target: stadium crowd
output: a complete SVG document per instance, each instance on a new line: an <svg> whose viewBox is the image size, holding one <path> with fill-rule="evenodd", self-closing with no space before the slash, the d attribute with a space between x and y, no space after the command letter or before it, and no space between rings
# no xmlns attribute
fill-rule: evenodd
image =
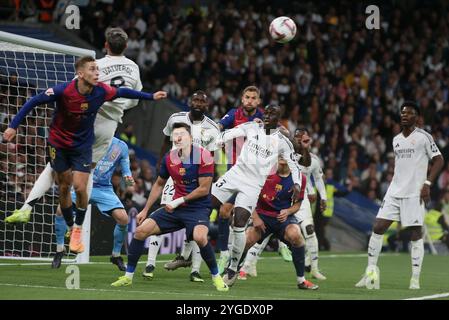
<svg viewBox="0 0 449 320"><path fill-rule="evenodd" d="M110 25L122 26L128 33L130 38L126 54L140 65L144 85L151 90L158 88L168 91L171 97L185 103L189 95L197 88L205 88L211 97L210 115L217 121L231 108L238 105L240 92L247 85L256 83L260 87L264 104L279 103L284 110L283 124L291 131L300 126L306 126L312 131L314 140L313 151L321 156L325 167L333 170L334 178L379 203L385 193L392 178L394 159L392 151L392 138L400 131L399 118L399 105L407 98L417 100L421 107L420 125L432 133L446 160L448 155L449 117L449 43L444 36L448 31L447 6L439 10L426 8L426 3L415 3L421 10L416 10L409 4L407 8L383 6L381 30L369 30L365 28L364 5L341 0L338 7L329 2L294 4L285 12L283 2L274 4L266 1L244 2L211 2L206 6L195 5L184 8L179 1L117 1L113 5L93 1L83 9L85 20L83 33L91 35L89 39L99 50L104 44L104 29ZM280 45L270 40L266 27L273 17L287 14L296 21L299 31L297 36L290 44ZM449 187L449 167L446 167L434 189L434 200L442 198L443 191Z"/></svg>
<svg viewBox="0 0 449 320"><path fill-rule="evenodd" d="M386 4L382 6L380 30L368 30L365 26L365 4L341 0L337 6L331 1L289 3L285 1L209 1L186 6L181 1L143 0L127 0L111 4L90 0L88 6L80 7L82 19L80 34L100 50L104 44L104 32L108 26L121 26L129 35L127 56L139 63L144 89L151 91L158 89L166 90L172 99L185 103L194 90L200 88L206 90L211 99L210 116L217 121L230 109L238 105L242 88L256 83L261 91L264 105L275 102L284 109L283 124L291 131L300 126L306 126L311 132L314 141L312 151L320 156L326 169L331 169L334 179L379 203L386 191L393 175L394 157L392 150L392 138L400 131L399 107L405 99L417 100L421 108L420 126L432 133L445 159L449 159L449 42L445 36L449 32L448 7L443 1L432 3L432 9L427 2L407 2L405 7ZM144 203L155 177L155 170L146 162L134 158L131 163L136 184L133 198L137 204ZM281 46L270 39L267 26L275 16L288 15L294 19L299 29L295 40ZM444 192L449 189L449 163L433 187L433 202L444 201Z"/></svg>

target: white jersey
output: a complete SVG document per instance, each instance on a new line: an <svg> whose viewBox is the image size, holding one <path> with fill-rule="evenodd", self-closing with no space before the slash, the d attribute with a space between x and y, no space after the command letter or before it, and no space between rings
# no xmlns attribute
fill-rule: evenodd
<svg viewBox="0 0 449 320"><path fill-rule="evenodd" d="M311 178L313 175L314 182L319 194L321 199L327 201L327 196L325 186L323 178L323 172L321 166L321 162L318 156L312 153L310 153L311 158L311 162L310 166L306 167L307 166L299 165L299 167L301 172L306 175L307 181L307 186L306 188L307 194L315 194L314 186L313 186Z"/></svg>
<svg viewBox="0 0 449 320"><path fill-rule="evenodd" d="M124 56L110 56L108 55L96 61L98 65L100 73L99 77L99 81L114 87L126 87L134 90L141 91L143 87L140 78L140 74L138 65ZM103 104L98 113L104 117L121 123L124 111L137 105L140 100L123 98L117 98L112 101L106 102Z"/></svg>
<svg viewBox="0 0 449 320"><path fill-rule="evenodd" d="M395 156L395 165L393 179L387 191L386 195L399 198L409 198L419 196L424 182L427 178L428 164L432 158L441 154L431 135L427 132L419 128L416 128L407 138L401 133L394 137L393 142L393 148Z"/></svg>
<svg viewBox="0 0 449 320"><path fill-rule="evenodd" d="M238 176L244 181L250 184L262 188L273 167L277 164L279 155L286 160L291 171L293 180L295 184L301 185L299 178L299 170L296 163L298 159L294 151L292 143L278 129L274 130L271 134L267 135L263 126L255 122L246 122L232 129L222 132L222 142L226 142L238 137L247 137L243 145L239 156L235 164L229 171Z"/></svg>
<svg viewBox="0 0 449 320"><path fill-rule="evenodd" d="M212 152L218 149L217 141L221 134L218 126L213 120L206 116L204 116L202 121L196 123L192 123L189 117L189 112L179 112L171 115L167 122L166 126L164 127L163 132L166 136L171 136L172 132L173 125L176 123L184 123L189 125L191 129L192 139L194 144L198 145ZM174 143L171 149L175 148Z"/></svg>

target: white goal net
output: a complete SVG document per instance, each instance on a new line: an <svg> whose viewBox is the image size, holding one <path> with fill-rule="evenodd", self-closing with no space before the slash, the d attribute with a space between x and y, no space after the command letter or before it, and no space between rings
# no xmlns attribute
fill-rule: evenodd
<svg viewBox="0 0 449 320"><path fill-rule="evenodd" d="M48 259L55 253L56 245L54 219L58 201L57 187L54 185L34 206L30 222L18 226L6 225L3 220L14 211L22 206L34 183L47 164L47 147L46 140L53 110L53 105L42 105L35 108L26 118L19 128L16 143L6 143L0 140L0 257L13 258ZM76 60L79 56L90 55L95 57L95 51L76 48L0 32L0 118L1 134L6 129L13 117L30 97L61 82L71 81L75 76L74 65ZM69 254L68 258L75 258L74 254ZM82 262L87 262L85 257Z"/></svg>

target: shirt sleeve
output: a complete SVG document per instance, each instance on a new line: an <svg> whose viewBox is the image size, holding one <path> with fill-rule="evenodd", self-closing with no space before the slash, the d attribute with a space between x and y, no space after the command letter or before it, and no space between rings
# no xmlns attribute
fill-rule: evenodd
<svg viewBox="0 0 449 320"><path fill-rule="evenodd" d="M12 120L9 127L17 129L27 114L34 108L39 105L55 102L56 100L60 98L67 84L63 84L50 88L43 92L34 96L25 103L22 107L18 113Z"/></svg>
<svg viewBox="0 0 449 320"><path fill-rule="evenodd" d="M257 123L253 122L248 122L240 125L234 128L226 130L227 131L222 132L220 139L221 139L221 142L225 142L229 141L238 137L246 137L250 131L254 131L254 133L256 133L259 125Z"/></svg>
<svg viewBox="0 0 449 320"><path fill-rule="evenodd" d="M173 123L173 118L171 115L167 121L166 125L163 130L164 135L169 136L171 136Z"/></svg>
<svg viewBox="0 0 449 320"><path fill-rule="evenodd" d="M170 176L167 166L166 162L167 156L167 154L163 157L160 168L159 175L162 179L168 179Z"/></svg>
<svg viewBox="0 0 449 320"><path fill-rule="evenodd" d="M300 172L298 168L297 159L295 155L293 146L290 141L287 140L287 138L282 136L280 139L279 154L286 160L289 167L292 173L293 182L296 184L300 185L302 181L299 181L299 174Z"/></svg>
<svg viewBox="0 0 449 320"><path fill-rule="evenodd" d="M122 176L124 177L128 176L132 176L132 173L130 167L129 152L128 145L127 147L126 143L121 143L121 156L120 163L122 171Z"/></svg>
<svg viewBox="0 0 449 320"><path fill-rule="evenodd" d="M208 150L204 149L202 149L202 153L200 166L198 172L198 176L201 177L213 177L214 173L214 160L212 155Z"/></svg>
<svg viewBox="0 0 449 320"><path fill-rule="evenodd" d="M314 179L315 185L322 200L327 200L327 196L325 188L325 186L323 178L323 172L319 163L319 159L315 159L315 162L312 170L312 174Z"/></svg>
<svg viewBox="0 0 449 320"><path fill-rule="evenodd" d="M235 117L235 109L231 109L227 114L223 116L221 120L219 122L223 127L223 129L228 129L232 128L234 123Z"/></svg>
<svg viewBox="0 0 449 320"><path fill-rule="evenodd" d="M110 101L115 99L116 97L117 99L117 88L113 87L101 82L99 82L98 85L103 88L105 92L104 99L106 101Z"/></svg>
<svg viewBox="0 0 449 320"><path fill-rule="evenodd" d="M436 156L441 155L441 153L433 138L430 134L426 134L425 145L426 154L429 160Z"/></svg>

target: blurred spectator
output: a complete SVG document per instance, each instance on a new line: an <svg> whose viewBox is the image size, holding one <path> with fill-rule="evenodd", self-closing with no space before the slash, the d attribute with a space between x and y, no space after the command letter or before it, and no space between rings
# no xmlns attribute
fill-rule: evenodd
<svg viewBox="0 0 449 320"><path fill-rule="evenodd" d="M182 91L181 87L177 81L175 75L171 74L168 77L167 83L162 87L162 90L167 92L168 96L174 98L178 99L181 97Z"/></svg>
<svg viewBox="0 0 449 320"><path fill-rule="evenodd" d="M137 138L135 134L134 133L134 128L132 124L126 124L124 129L122 133L120 135L120 139L133 145L136 145L137 143Z"/></svg>

